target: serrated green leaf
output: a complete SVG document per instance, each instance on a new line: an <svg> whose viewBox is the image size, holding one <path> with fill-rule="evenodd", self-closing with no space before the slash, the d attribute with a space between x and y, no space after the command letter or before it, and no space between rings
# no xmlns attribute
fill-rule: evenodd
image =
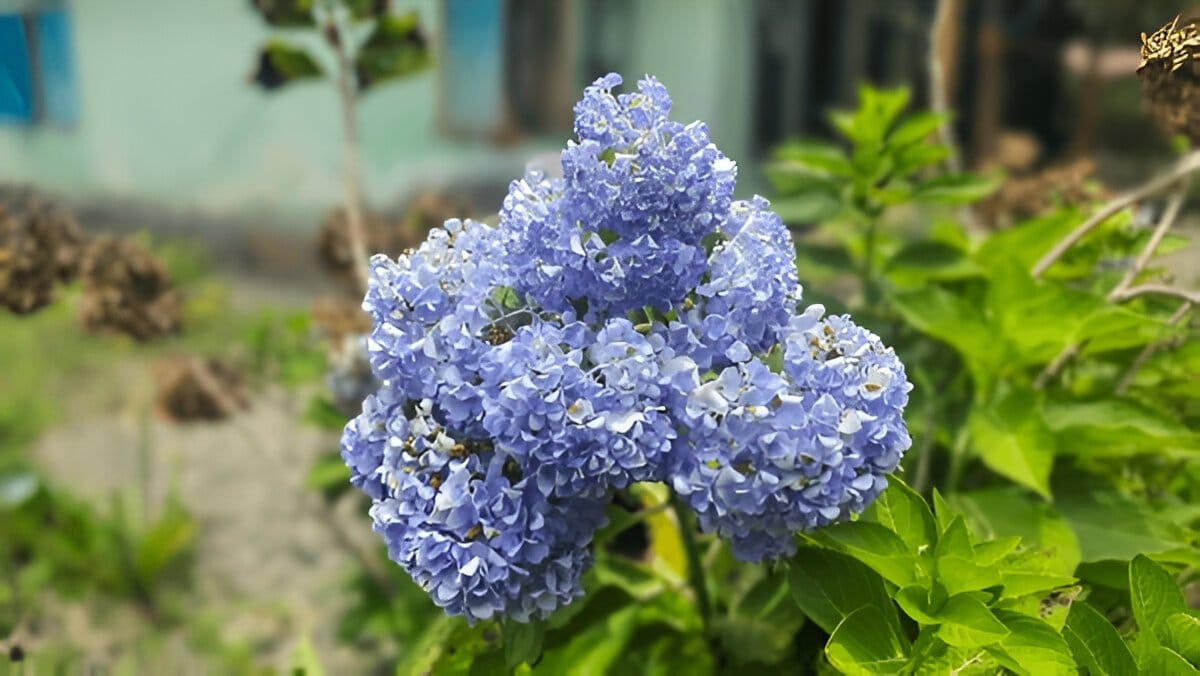
<svg viewBox="0 0 1200 676"><path fill-rule="evenodd" d="M997 610L994 615L1011 631L998 645L989 649L1003 665L1018 674L1034 676L1076 675L1077 668L1068 644L1059 632L1042 620L1016 612Z"/></svg>
<svg viewBox="0 0 1200 676"><path fill-rule="evenodd" d="M939 539L935 554L935 577L950 595L1001 586L1002 580L998 568L979 565L974 560L974 552L963 517L957 516Z"/></svg>
<svg viewBox="0 0 1200 676"><path fill-rule="evenodd" d="M1113 625L1098 611L1089 604L1082 602L1077 602L1072 605L1062 634L1070 647L1077 663L1081 666L1086 667L1092 676L1121 676L1137 673L1137 665L1130 650Z"/></svg>
<svg viewBox="0 0 1200 676"><path fill-rule="evenodd" d="M1018 536L1010 536L979 543L974 546L974 559L979 565L986 566L996 565L1003 559L1015 551L1022 539Z"/></svg>
<svg viewBox="0 0 1200 676"><path fill-rule="evenodd" d="M880 574L883 578L899 586L906 586L918 580L923 573L915 556L900 537L887 528L877 523L858 521L835 524L819 530L813 534L813 538L824 544L841 550L857 559Z"/></svg>
<svg viewBox="0 0 1200 676"><path fill-rule="evenodd" d="M1141 664L1141 673L1168 676L1185 676L1198 673L1197 669L1179 654L1171 649L1161 646L1151 649Z"/></svg>
<svg viewBox="0 0 1200 676"><path fill-rule="evenodd" d="M1162 644L1179 654L1194 665L1200 665L1200 618L1185 612L1168 616L1163 626Z"/></svg>
<svg viewBox="0 0 1200 676"><path fill-rule="evenodd" d="M978 536L991 540L1015 535L1032 550L1024 555L1019 570L1063 576L1072 575L1081 559L1080 547L1074 531L1065 519L1048 504L1015 487L960 493L952 496L955 506L961 510Z"/></svg>
<svg viewBox="0 0 1200 676"><path fill-rule="evenodd" d="M863 518L880 524L890 529L904 541L912 552L917 553L925 548L935 546L938 538L938 529L933 515L924 499L898 478L894 476L889 479L889 486L883 493L864 513Z"/></svg>
<svg viewBox="0 0 1200 676"><path fill-rule="evenodd" d="M1139 641L1152 637L1160 643L1166 634L1165 625L1167 618L1177 613L1187 612L1187 606L1181 591L1172 576L1162 567L1144 555L1137 555L1131 562L1129 568L1130 595L1134 616L1141 630Z"/></svg>
<svg viewBox="0 0 1200 676"><path fill-rule="evenodd" d="M1190 546L1187 538L1179 533L1176 525L1162 521L1146 509L1145 505L1115 492L1092 492L1084 494L1060 496L1055 505L1077 535L1081 550L1081 559L1084 563L1109 559L1122 561L1131 559L1139 554L1155 554Z"/></svg>
<svg viewBox="0 0 1200 676"><path fill-rule="evenodd" d="M831 664L844 675L899 673L907 663L907 640L894 634L887 618L879 608L872 606L865 606L851 613L836 627L825 648L825 653Z"/></svg>
<svg viewBox="0 0 1200 676"><path fill-rule="evenodd" d="M860 607L871 606L880 609L889 627L898 635L901 631L898 618L881 577L868 567L849 556L823 548L802 546L788 562L790 594L804 614L828 633L832 633L839 623Z"/></svg>
<svg viewBox="0 0 1200 676"><path fill-rule="evenodd" d="M1002 371L1007 360L1008 348L998 337L995 329L983 315L979 305L960 295L936 286L929 286L919 289L897 293L891 296L891 303L907 324L921 332L942 341L955 349L966 361L975 380L980 382L990 377L991 373Z"/></svg>
<svg viewBox="0 0 1200 676"><path fill-rule="evenodd" d="M979 598L969 593L952 596L936 614L942 625L936 636L948 644L956 647L975 648L995 644L1010 634L1008 629Z"/></svg>
<svg viewBox="0 0 1200 676"><path fill-rule="evenodd" d="M985 408L973 408L968 421L972 443L984 464L997 473L1033 490L1046 498L1050 495L1049 478L1056 448L1056 440L1042 418L1038 394L1028 389L1013 389Z"/></svg>

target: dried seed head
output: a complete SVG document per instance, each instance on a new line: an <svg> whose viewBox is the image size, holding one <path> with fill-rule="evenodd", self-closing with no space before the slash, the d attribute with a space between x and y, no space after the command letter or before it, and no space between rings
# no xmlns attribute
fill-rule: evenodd
<svg viewBox="0 0 1200 676"><path fill-rule="evenodd" d="M1142 62L1137 71L1142 81L1148 113L1169 133L1185 135L1193 145L1200 144L1200 20L1176 18L1149 36L1142 34Z"/></svg>
<svg viewBox="0 0 1200 676"><path fill-rule="evenodd" d="M165 265L130 239L105 237L94 241L85 252L80 270L84 291L79 307L79 319L90 332L124 334L141 342L177 332L180 327L181 301L178 293L172 289Z"/></svg>
<svg viewBox="0 0 1200 676"><path fill-rule="evenodd" d="M71 212L31 189L15 187L0 187L0 304L16 314L28 314L53 302L55 285L59 282L72 280L76 275L85 238Z"/></svg>

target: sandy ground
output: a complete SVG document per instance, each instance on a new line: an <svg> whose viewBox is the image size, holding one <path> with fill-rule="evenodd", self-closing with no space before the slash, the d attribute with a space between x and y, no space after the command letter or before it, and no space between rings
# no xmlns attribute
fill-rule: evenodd
<svg viewBox="0 0 1200 676"><path fill-rule="evenodd" d="M225 422L182 425L172 424L149 413L153 390L149 360L134 360L100 366L63 399L61 421L45 433L32 452L53 482L104 509L114 493L136 497L144 494L151 509L160 509L169 494L176 495L198 523L192 590L188 602L219 625L222 640L250 645L259 662L287 672L297 638L309 635L328 673L364 673L370 667L366 657L336 640L335 629L345 595L342 587L355 564L342 539L364 549L378 545L359 501L346 500L331 512L303 482L317 455L335 448L337 437L299 421L306 395L278 390L257 393L251 410ZM57 622L69 641L84 648L95 666L107 666L137 634L150 626L134 617L106 620L101 627L74 608L64 608ZM155 660L170 662L174 672L200 662L181 640ZM261 293L257 300L281 300Z"/></svg>

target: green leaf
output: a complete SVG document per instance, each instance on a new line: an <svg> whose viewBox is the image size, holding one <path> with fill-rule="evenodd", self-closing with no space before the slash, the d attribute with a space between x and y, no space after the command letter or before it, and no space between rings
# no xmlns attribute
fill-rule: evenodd
<svg viewBox="0 0 1200 676"><path fill-rule="evenodd" d="M973 444L984 464L997 473L1034 490L1044 497L1050 496L1049 478L1055 452L1055 438L1042 418L1039 395L1030 389L1012 389L988 407L971 409L968 424Z"/></svg>
<svg viewBox="0 0 1200 676"><path fill-rule="evenodd" d="M989 649L1005 666L1016 673L1031 676L1069 675L1073 676L1078 673L1070 648L1062 635L1047 623L1037 618L1011 611L998 610L994 613L1010 632L997 646Z"/></svg>
<svg viewBox="0 0 1200 676"><path fill-rule="evenodd" d="M880 524L862 521L835 524L817 531L811 536L819 542L844 551L876 571L885 579L899 586L906 586L918 580L923 571L919 567L917 558L898 535Z"/></svg>
<svg viewBox="0 0 1200 676"><path fill-rule="evenodd" d="M887 137L887 144L890 149L896 149L923 142L935 133L942 124L948 122L949 115L925 111L921 111L905 117Z"/></svg>
<svg viewBox="0 0 1200 676"><path fill-rule="evenodd" d="M892 631L899 636L901 632L898 616L880 576L868 567L849 556L823 548L802 546L788 564L790 589L792 597L805 615L829 634L849 615L862 607L871 606L880 610Z"/></svg>
<svg viewBox="0 0 1200 676"><path fill-rule="evenodd" d="M1083 215L1074 209L1063 209L992 234L981 240L973 255L977 263L985 269L995 269L1009 261L1016 261L1021 268L1028 270L1058 241L1062 239L1082 221Z"/></svg>
<svg viewBox="0 0 1200 676"><path fill-rule="evenodd" d="M950 595L1001 586L1002 579L997 568L978 565L974 560L974 550L963 517L957 516L939 539L935 554L935 577Z"/></svg>
<svg viewBox="0 0 1200 676"><path fill-rule="evenodd" d="M260 50L257 67L252 76L254 83L269 91L300 81L323 77L324 73L316 61L303 49L289 44L279 39L273 39Z"/></svg>
<svg viewBox="0 0 1200 676"><path fill-rule="evenodd" d="M843 205L840 199L823 192L811 192L806 194L790 197L783 197L775 199L772 203L772 209L786 224L808 224L819 223L834 219L840 215L843 210Z"/></svg>
<svg viewBox="0 0 1200 676"><path fill-rule="evenodd" d="M805 140L787 142L777 148L774 153L776 159L782 163L793 163L813 173L822 173L845 178L854 177L854 168L844 150L836 145L814 141Z"/></svg>
<svg viewBox="0 0 1200 676"><path fill-rule="evenodd" d="M503 645L507 667L511 670L523 663L535 663L541 654L545 635L545 626L544 622L534 620L524 623L513 621L507 622L503 628Z"/></svg>
<svg viewBox="0 0 1200 676"><path fill-rule="evenodd" d="M252 0L252 5L269 25L280 28L298 28L311 27L315 25L315 20L313 14L315 0Z"/></svg>
<svg viewBox="0 0 1200 676"><path fill-rule="evenodd" d="M863 519L881 524L896 533L908 546L916 554L925 547L931 547L937 542L938 528L933 515L924 499L897 477L893 476L889 480L888 489L864 512Z"/></svg>
<svg viewBox="0 0 1200 676"><path fill-rule="evenodd" d="M968 204L976 202L991 194L998 186L999 182L993 178L981 177L968 174L951 174L932 178L918 184L911 196L916 202L952 205Z"/></svg>
<svg viewBox="0 0 1200 676"><path fill-rule="evenodd" d="M1129 568L1130 595L1134 616L1141 630L1138 640L1151 636L1161 642L1166 634L1166 625L1167 618L1177 613L1186 613L1187 606L1181 591L1172 575L1159 565L1144 555L1137 555L1131 562Z"/></svg>
<svg viewBox="0 0 1200 676"><path fill-rule="evenodd" d="M1141 554L1155 554L1190 546L1188 538L1180 534L1177 526L1162 521L1146 510L1145 505L1115 492L1092 492L1078 495L1060 496L1056 503L1058 510L1065 518L1077 535L1080 544L1082 561L1090 562L1108 559L1124 561Z"/></svg>
<svg viewBox="0 0 1200 676"><path fill-rule="evenodd" d="M390 0L341 0L346 6L354 18L360 20L377 18L383 16L387 13Z"/></svg>
<svg viewBox="0 0 1200 676"><path fill-rule="evenodd" d="M140 584L150 587L182 558L194 542L197 532L197 523L178 505L168 506L165 514L157 521L139 538L134 555L134 570Z"/></svg>
<svg viewBox="0 0 1200 676"><path fill-rule="evenodd" d="M907 324L919 331L942 341L956 349L971 367L972 377L979 382L991 376L987 374L1002 371L1007 359L1007 347L1003 341L998 341L995 328L984 318L979 305L962 296L936 286L927 286L919 289L897 293L891 297L891 303Z"/></svg>
<svg viewBox="0 0 1200 676"><path fill-rule="evenodd" d="M1165 647L1159 646L1149 652L1147 658L1143 661L1141 673L1168 676L1184 676L1197 673L1197 669L1178 653Z"/></svg>
<svg viewBox="0 0 1200 676"><path fill-rule="evenodd" d="M1029 570L1064 576L1072 574L1081 560L1080 548L1074 531L1065 519L1046 503L1032 498L1022 489L1011 487L953 494L954 504L967 518L975 533L989 540L1011 536L1018 536L1023 543L1034 550L1026 554L1030 562Z"/></svg>
<svg viewBox="0 0 1200 676"><path fill-rule="evenodd" d="M1190 450L1200 446L1200 435L1164 412L1147 408L1131 401L1112 397L1095 401L1049 402L1043 410L1048 425L1058 436L1060 451L1089 456L1132 456L1140 453L1160 454L1167 446Z"/></svg>
<svg viewBox="0 0 1200 676"><path fill-rule="evenodd" d="M991 566L997 564L1003 559L1015 551L1022 539L1018 536L1012 536L979 543L974 546L974 561L983 566Z"/></svg>
<svg viewBox="0 0 1200 676"><path fill-rule="evenodd" d="M325 672L310 637L304 636L298 640L291 657L292 666L290 673L294 676L324 676Z"/></svg>
<svg viewBox="0 0 1200 676"><path fill-rule="evenodd" d="M1171 615L1167 618L1163 626L1162 642L1164 646L1169 648L1179 654L1194 665L1200 665L1200 618L1184 612Z"/></svg>
<svg viewBox="0 0 1200 676"><path fill-rule="evenodd" d="M428 42L420 26L415 11L398 16L384 16L377 21L370 35L358 51L355 58L355 71L359 90L363 92L385 81L412 76L426 69L431 61Z"/></svg>
<svg viewBox="0 0 1200 676"><path fill-rule="evenodd" d="M740 664L776 664L788 658L795 642L795 634L804 623L804 616L797 612L790 599L789 584L782 571L768 571L744 594L732 600L729 614L718 617L715 623L715 633L721 641L724 652Z"/></svg>
<svg viewBox="0 0 1200 676"><path fill-rule="evenodd" d="M323 493L327 499L340 495L351 487L350 479L351 475L349 468L339 455L328 455L320 458L315 462L307 477L305 482L307 486Z"/></svg>
<svg viewBox="0 0 1200 676"><path fill-rule="evenodd" d="M1122 676L1137 673L1137 666L1130 650L1113 625L1095 608L1084 602L1076 602L1071 607L1062 635L1069 645L1077 663L1086 668L1092 676Z"/></svg>
<svg viewBox="0 0 1200 676"><path fill-rule="evenodd" d="M906 288L918 286L930 282L959 280L984 276L985 271L960 249L948 244L931 240L916 240L905 244L900 250L889 259L884 272L893 284Z"/></svg>
<svg viewBox="0 0 1200 676"><path fill-rule="evenodd" d="M338 409L329 398L322 396L314 396L310 401L303 415L303 419L319 428L334 431L340 431L345 427L349 417Z"/></svg>
<svg viewBox="0 0 1200 676"><path fill-rule="evenodd" d="M1010 634L1009 629L990 611L986 605L973 594L961 594L951 597L935 616L943 625L936 635L951 646L971 648L987 646L999 642Z"/></svg>
<svg viewBox="0 0 1200 676"><path fill-rule="evenodd" d="M951 524L958 513L943 497L935 486L932 490L932 496L933 510L939 531L945 531Z"/></svg>
<svg viewBox="0 0 1200 676"><path fill-rule="evenodd" d="M840 673L848 675L898 673L907 663L908 640L893 633L889 621L882 610L874 606L865 606L851 613L836 627L825 648L826 655L830 662Z"/></svg>

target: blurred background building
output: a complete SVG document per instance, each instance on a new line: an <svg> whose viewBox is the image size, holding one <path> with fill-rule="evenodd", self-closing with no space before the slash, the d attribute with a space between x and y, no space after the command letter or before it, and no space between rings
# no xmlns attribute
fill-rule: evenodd
<svg viewBox="0 0 1200 676"><path fill-rule="evenodd" d="M585 82L606 71L619 71L630 81L651 72L670 87L680 119L705 119L721 149L741 163L747 191L763 188L754 166L788 136L826 134L825 113L832 106L853 104L858 81L910 85L918 102L928 97L929 24L938 3L928 0L396 0L396 9L415 9L435 46L435 67L417 76L378 88L359 108L367 197L378 206L397 205L429 186L450 185L495 197L539 151L558 147L569 130L570 109ZM113 201L224 218L253 215L305 227L341 198L341 131L336 96L326 82L300 83L282 95L265 94L248 80L255 50L269 32L244 0L0 0L0 181L30 182L82 204ZM1135 69L1139 31L1153 29L1184 8L1183 3L1133 0L962 0L948 2L952 26L939 43L959 139L973 165L1045 162L1069 154L1140 153L1164 148L1141 116Z"/></svg>

